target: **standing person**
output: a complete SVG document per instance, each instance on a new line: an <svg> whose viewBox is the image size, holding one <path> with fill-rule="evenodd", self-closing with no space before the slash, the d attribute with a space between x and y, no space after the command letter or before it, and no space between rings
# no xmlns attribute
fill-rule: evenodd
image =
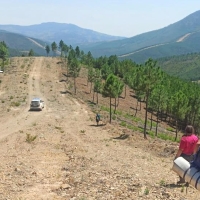
<svg viewBox="0 0 200 200"><path fill-rule="evenodd" d="M198 137L194 134L194 130L193 126L189 125L187 125L185 129L185 133L182 137L179 146L179 148L175 157L175 159L181 156L182 157L188 161L188 162L192 161L194 152L195 150L196 145L198 141ZM178 184L185 183L185 181L181 176L180 179L177 183Z"/></svg>
<svg viewBox="0 0 200 200"><path fill-rule="evenodd" d="M100 118L100 114L98 112L96 115L96 119L97 127L99 124Z"/></svg>

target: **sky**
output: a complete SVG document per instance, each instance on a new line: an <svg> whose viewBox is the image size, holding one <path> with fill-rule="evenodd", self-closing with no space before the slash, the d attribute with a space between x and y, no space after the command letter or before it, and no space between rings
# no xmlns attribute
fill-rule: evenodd
<svg viewBox="0 0 200 200"><path fill-rule="evenodd" d="M200 0L0 0L0 25L10 24L15 25L23 25L23 26L39 24L46 22L53 22L73 24L82 28L91 29L91 30L110 35L117 36L132 37L136 35L166 27L167 26L176 22L199 10L200 10Z"/></svg>

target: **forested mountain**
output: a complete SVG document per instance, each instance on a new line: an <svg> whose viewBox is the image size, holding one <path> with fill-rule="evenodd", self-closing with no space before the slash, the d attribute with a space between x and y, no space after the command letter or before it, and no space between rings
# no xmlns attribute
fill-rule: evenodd
<svg viewBox="0 0 200 200"><path fill-rule="evenodd" d="M175 23L161 29L145 33L129 38L124 38L115 36L111 36L86 29L84 29L72 24L48 23L44 23L37 25L26 26L10 25L0 25L0 28L11 32L0 31L0 40L5 41L9 48L19 51L28 51L32 48L37 55L45 55L44 45L49 44L55 41L58 44L61 40L68 46L72 45L75 48L77 46L86 53L90 51L94 57L117 55L120 60L129 59L137 63L143 63L150 58L156 60L163 57L171 57L171 56L188 54L200 52L200 45L198 45L200 38L200 11L198 11L193 13L181 20ZM13 33L20 33L21 35ZM25 37L21 34L27 35ZM15 54L11 54L12 57Z"/></svg>
<svg viewBox="0 0 200 200"><path fill-rule="evenodd" d="M29 37L33 37L51 43L55 41L57 44L62 39L67 45L71 45L73 46L77 45L84 44L106 41L110 41L123 39L126 37L114 36L113 36L101 33L91 30L82 28L77 26L73 24L59 23L51 22L47 22L49 23L44 23L40 24L27 26L11 25L0 25L0 30L5 30L10 32L22 34Z"/></svg>
<svg viewBox="0 0 200 200"><path fill-rule="evenodd" d="M95 44L95 45L82 46L80 47L86 51L90 50L95 57L99 57L101 55L117 55L121 59L130 59L138 63L144 62L149 58L157 59L157 58L170 56L175 55L187 54L188 53L200 52L200 45L197 45L200 40L200 10L194 13L175 23L161 29L149 32L135 36L130 38L104 43Z"/></svg>
<svg viewBox="0 0 200 200"><path fill-rule="evenodd" d="M197 45L197 44L200 39L200 32L195 32L197 33L186 34L185 36L174 42L171 42L167 44L160 44L153 46L134 51L134 52L120 56L118 57L121 59L130 59L138 63L142 63L146 61L149 58L158 59L162 57L168 57L178 55L182 55L190 53L195 53L200 52L200 45Z"/></svg>
<svg viewBox="0 0 200 200"><path fill-rule="evenodd" d="M9 56L19 56L23 54L25 54L32 49L34 50L36 56L37 55L46 55L45 48L46 43L45 42L34 38L28 37L18 34L0 30L0 41L4 41L8 47L9 49Z"/></svg>
<svg viewBox="0 0 200 200"><path fill-rule="evenodd" d="M157 65L161 67L161 69L170 75L178 77L185 80L194 81L200 80L200 53L191 53L193 54L188 54L184 55L167 57L161 58L157 60Z"/></svg>

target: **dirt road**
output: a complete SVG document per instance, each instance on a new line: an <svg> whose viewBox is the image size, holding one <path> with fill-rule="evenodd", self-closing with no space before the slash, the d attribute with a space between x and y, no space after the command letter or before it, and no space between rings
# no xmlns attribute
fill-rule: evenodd
<svg viewBox="0 0 200 200"><path fill-rule="evenodd" d="M62 64L59 59L39 57L40 58L16 58L12 60L10 68L2 78L1 93L1 112L0 119L1 127L0 136L1 140L0 157L1 155L0 172L0 199L23 200L96 200L113 200L148 199L152 200L159 199L178 200L182 199L195 200L199 198L199 192L191 187L188 188L188 194L184 187L177 187L176 182L179 177L171 171L172 163L172 156L157 156L151 152L151 148L161 143L163 141L155 140L143 140L143 137L134 132L131 136L125 139L119 138L120 134L124 133L124 128L107 123L102 126L97 127L95 123L95 115L84 102L73 97L67 89L67 83L63 81L62 73L63 69ZM36 96L42 97L45 101L45 109L40 112L29 112L29 105L31 98ZM21 103L19 107L11 107L12 101ZM36 140L28 141L28 135L32 137L36 136ZM17 64L15 77L13 77L12 70ZM173 144L163 142L163 145L167 147Z"/></svg>

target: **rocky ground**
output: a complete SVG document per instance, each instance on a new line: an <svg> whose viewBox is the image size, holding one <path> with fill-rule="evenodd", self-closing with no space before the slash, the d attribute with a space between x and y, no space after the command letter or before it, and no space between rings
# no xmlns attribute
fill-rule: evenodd
<svg viewBox="0 0 200 200"><path fill-rule="evenodd" d="M100 111L100 107L92 103L93 97L83 71L77 81L77 95L73 93L72 82L65 77L65 69L59 58L34 57L36 58L12 58L4 73L0 74L0 122L1 126L0 133L0 200L104 200L127 200L138 199L159 200L163 199L174 200L199 200L200 193L191 186L187 187L175 185L179 177L171 170L175 153L177 149L178 143L149 138L144 141L142 133L137 130L132 131L123 127L115 120L110 124L108 120L108 113L101 111L102 119L101 125L97 127L95 121L95 112ZM29 103L33 97L42 97L45 102L45 109L40 112L29 112ZM131 91L128 91L127 98L120 100L120 108L130 113L130 105L134 106L134 100L130 95ZM99 98L99 104L107 103L107 99ZM137 115L142 118L142 111ZM168 125L163 124L163 128Z"/></svg>

